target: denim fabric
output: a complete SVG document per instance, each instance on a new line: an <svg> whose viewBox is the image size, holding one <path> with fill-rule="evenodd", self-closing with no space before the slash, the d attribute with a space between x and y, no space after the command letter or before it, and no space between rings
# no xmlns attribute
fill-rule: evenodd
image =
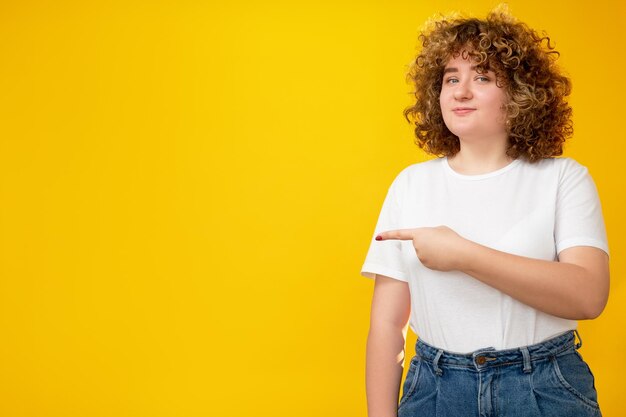
<svg viewBox="0 0 626 417"><path fill-rule="evenodd" d="M416 355L411 359L398 409L398 417L568 417L601 416L592 373L578 351L581 344L575 344L575 331L569 331L541 343L525 347L497 351L493 348L484 348L468 354L449 353L418 340L416 344Z"/></svg>

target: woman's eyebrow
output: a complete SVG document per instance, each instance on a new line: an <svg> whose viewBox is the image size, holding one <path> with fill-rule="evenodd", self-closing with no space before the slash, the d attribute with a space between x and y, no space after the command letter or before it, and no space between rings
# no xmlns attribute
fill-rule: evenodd
<svg viewBox="0 0 626 417"><path fill-rule="evenodd" d="M448 67L450 68L445 68L443 73L445 74L451 72L458 72L458 68L454 67ZM476 65L472 65L471 67L470 65L470 70L476 70L477 68L477 66Z"/></svg>

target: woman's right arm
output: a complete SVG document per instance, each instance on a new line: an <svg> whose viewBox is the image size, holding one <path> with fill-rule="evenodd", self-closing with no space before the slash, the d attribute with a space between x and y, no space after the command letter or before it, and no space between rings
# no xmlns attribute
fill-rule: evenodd
<svg viewBox="0 0 626 417"><path fill-rule="evenodd" d="M408 283L381 275L376 275L374 291L372 301L369 332L367 341L366 356L366 388L368 417L396 417L399 393L405 355L405 349L406 335L410 313L410 295Z"/></svg>

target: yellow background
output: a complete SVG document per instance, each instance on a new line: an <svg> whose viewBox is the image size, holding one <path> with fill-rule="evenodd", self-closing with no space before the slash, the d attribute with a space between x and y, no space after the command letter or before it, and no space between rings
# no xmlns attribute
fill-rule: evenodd
<svg viewBox="0 0 626 417"><path fill-rule="evenodd" d="M311 2L241 1L109 1L105 2L39 1L1 2L0 19L0 416L268 416L365 416L364 364L373 282L358 275L388 185L403 167L428 158L413 145L412 130L401 114L411 97L403 76L414 53L420 24L435 12L462 9L483 17L496 1L331 1ZM584 357L591 365L605 416L623 416L626 326L624 183L624 43L625 6L619 0L582 3L516 0L509 3L514 15L553 37L574 85L575 135L565 153L588 167L600 191L611 248L612 291L608 306L601 318L580 324ZM408 336L407 355L412 357L415 335Z"/></svg>

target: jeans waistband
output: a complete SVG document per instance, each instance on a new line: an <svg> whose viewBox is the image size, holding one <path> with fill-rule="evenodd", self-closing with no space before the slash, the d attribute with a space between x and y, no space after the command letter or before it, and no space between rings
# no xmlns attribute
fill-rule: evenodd
<svg viewBox="0 0 626 417"><path fill-rule="evenodd" d="M573 348L578 349L583 344L577 331L573 330L564 333L537 344L510 349L498 350L492 347L484 348L470 353L464 354L449 352L430 345L418 339L415 347L417 356L424 360L432 363L437 375L443 374L439 366L452 365L450 366L474 368L479 371L488 368L505 365L523 364L523 372L531 372L532 368L531 362L540 359L551 357ZM579 342L575 344L575 336L578 336Z"/></svg>

